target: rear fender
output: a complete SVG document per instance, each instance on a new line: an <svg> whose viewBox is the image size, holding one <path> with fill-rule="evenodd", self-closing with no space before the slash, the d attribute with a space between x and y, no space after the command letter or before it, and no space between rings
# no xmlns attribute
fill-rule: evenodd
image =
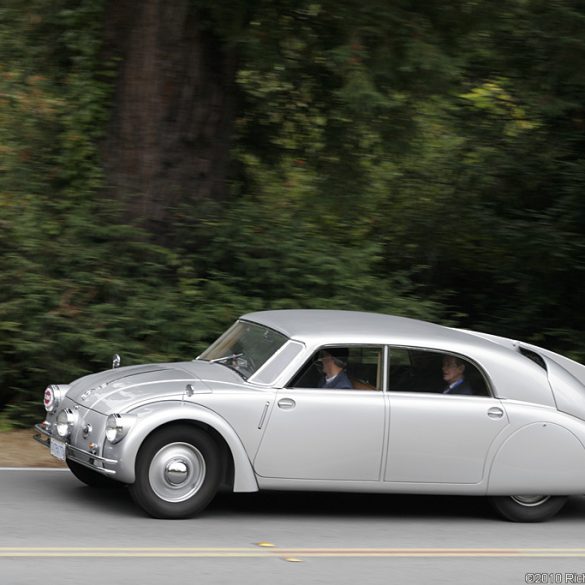
<svg viewBox="0 0 585 585"><path fill-rule="evenodd" d="M500 447L494 458L489 475L487 494L492 495L509 495L532 494L558 495L581 494L585 493L585 448L575 433L564 426L548 421L533 423L523 426L510 435Z"/></svg>

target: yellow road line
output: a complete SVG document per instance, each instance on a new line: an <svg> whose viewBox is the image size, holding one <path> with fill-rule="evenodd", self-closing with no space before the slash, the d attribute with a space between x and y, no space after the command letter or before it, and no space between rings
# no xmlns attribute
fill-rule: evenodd
<svg viewBox="0 0 585 585"><path fill-rule="evenodd" d="M0 552L9 551L47 551L51 552L66 551L80 552L89 551L99 552L108 551L137 552L144 552L157 551L168 552L185 551L189 552L214 551L260 551L260 549L253 547L121 547L117 546L107 547L70 547L48 546L41 546L37 547L0 547Z"/></svg>
<svg viewBox="0 0 585 585"><path fill-rule="evenodd" d="M279 557L283 558L378 557L393 558L408 557L456 557L479 558L489 557L516 558L552 557L563 558L576 557L585 558L585 548L285 548L275 547L271 548L249 547L0 547L0 557L92 557L187 558L240 558Z"/></svg>

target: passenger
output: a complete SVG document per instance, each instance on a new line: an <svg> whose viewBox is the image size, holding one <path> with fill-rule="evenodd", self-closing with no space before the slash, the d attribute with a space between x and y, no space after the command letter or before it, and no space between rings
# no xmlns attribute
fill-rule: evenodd
<svg viewBox="0 0 585 585"><path fill-rule="evenodd" d="M466 381L464 377L465 367L465 363L460 359L454 356L443 356L443 363L442 367L443 379L448 385L446 389L442 392L445 394L449 394L472 395L473 391L471 387Z"/></svg>
<svg viewBox="0 0 585 585"><path fill-rule="evenodd" d="M319 384L319 388L352 389L353 385L345 370L347 366L348 357L349 353L347 348L329 348L320 351L318 360L323 372L323 376Z"/></svg>

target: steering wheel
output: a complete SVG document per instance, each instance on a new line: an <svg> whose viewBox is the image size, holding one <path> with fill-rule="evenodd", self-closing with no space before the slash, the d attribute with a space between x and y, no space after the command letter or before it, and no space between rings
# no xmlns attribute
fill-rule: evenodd
<svg viewBox="0 0 585 585"><path fill-rule="evenodd" d="M247 378L254 374L257 369L256 365L253 359L247 355L243 354L234 360L235 362L235 368Z"/></svg>

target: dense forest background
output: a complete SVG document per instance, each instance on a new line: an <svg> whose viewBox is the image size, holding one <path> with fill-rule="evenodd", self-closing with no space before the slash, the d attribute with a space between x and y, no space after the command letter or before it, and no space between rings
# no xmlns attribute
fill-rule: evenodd
<svg viewBox="0 0 585 585"><path fill-rule="evenodd" d="M237 316L251 310L288 307L358 309L400 314L531 341L583 361L585 357L585 319L581 301L585 280L585 5L577 0L366 0L27 0L3 0L0 9L0 409L4 424L28 424L37 417L45 384L69 381L89 371L110 367L112 353L121 353L124 364L193 358Z"/></svg>

